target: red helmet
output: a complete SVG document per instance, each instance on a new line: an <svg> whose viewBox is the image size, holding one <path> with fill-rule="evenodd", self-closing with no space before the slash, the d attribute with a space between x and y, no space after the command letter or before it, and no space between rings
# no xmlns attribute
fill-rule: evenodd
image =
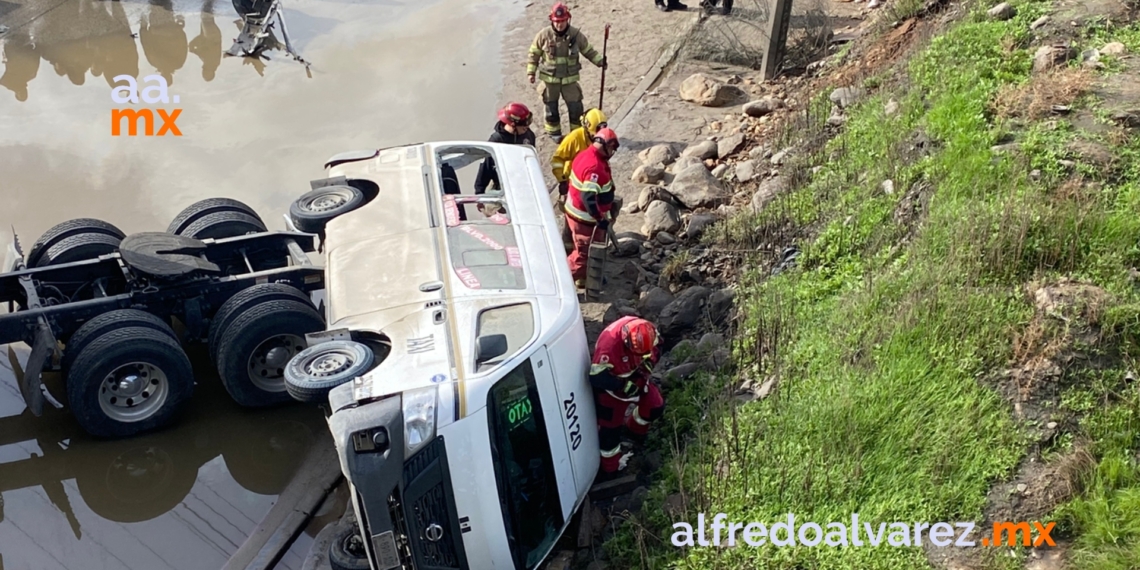
<svg viewBox="0 0 1140 570"><path fill-rule="evenodd" d="M521 126L525 125L530 126L532 115L529 109L524 104L513 102L498 111L498 117L501 123Z"/></svg>
<svg viewBox="0 0 1140 570"><path fill-rule="evenodd" d="M621 330L623 342L628 349L639 355L648 355L658 343L659 339L656 327L649 321L642 319L634 319L624 325Z"/></svg>
<svg viewBox="0 0 1140 570"><path fill-rule="evenodd" d="M609 147L612 147L615 151L620 145L617 135L613 130L607 127L599 130L595 134L593 140L595 142L600 142Z"/></svg>
<svg viewBox="0 0 1140 570"><path fill-rule="evenodd" d="M569 21L571 18L571 14L569 9L563 2L557 2L552 8L549 18L553 22Z"/></svg>

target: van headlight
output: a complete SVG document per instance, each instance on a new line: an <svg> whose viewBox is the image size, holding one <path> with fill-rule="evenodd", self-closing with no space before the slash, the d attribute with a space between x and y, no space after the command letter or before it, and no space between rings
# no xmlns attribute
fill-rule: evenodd
<svg viewBox="0 0 1140 570"><path fill-rule="evenodd" d="M434 437L436 424L437 388L434 386L427 388L405 392L403 396L403 410L405 439L407 450L407 457L409 457L422 447Z"/></svg>

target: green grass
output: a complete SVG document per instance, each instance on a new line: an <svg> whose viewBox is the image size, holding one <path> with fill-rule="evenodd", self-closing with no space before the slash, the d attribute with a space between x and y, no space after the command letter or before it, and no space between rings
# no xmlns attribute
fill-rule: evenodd
<svg viewBox="0 0 1140 570"><path fill-rule="evenodd" d="M846 521L857 511L862 522L980 520L989 486L1013 473L1030 444L1026 431L1012 419L1012 407L978 379L1010 366L1015 338L1034 317L1023 288L1028 281L1069 276L1095 283L1110 293L1101 313L1102 341L1096 351L1113 362L1092 376L1076 378L1058 403L1062 411L1082 417L1078 434L1065 434L1048 455L1056 458L1086 439L1098 464L1080 496L1051 517L1074 538L1074 557L1078 568L1133 568L1140 559L1140 474L1135 453L1140 443L1140 395L1121 380L1140 339L1140 298L1126 273L1140 258L1136 240L1140 234L1140 142L1113 149L1131 165L1093 190L1062 196L1054 190L1068 175L1057 164L1065 145L1082 134L1041 122L1019 132L1020 154L995 156L990 149L1010 126L994 124L985 109L1001 87L1027 80L1031 65L1027 25L1043 13L1046 2L1019 2L1017 18L1003 23L987 20L982 6L908 62L906 87L884 87L851 111L844 131L815 155L822 168L807 184L783 196L759 215L744 215L720 227L715 237L733 248L751 247L790 225L806 235L798 269L770 278L758 271L744 276L736 300L747 317L734 346L742 365L735 377L702 377L670 392L668 412L650 442L671 457L651 492L649 505L663 504L670 495L686 498L684 519L695 525L697 513L726 513L730 521L778 522L793 512L798 521ZM613 567L671 568L890 569L929 567L919 548L744 547L679 549L670 544L672 517L654 507L624 526L606 545ZM781 379L775 396L736 408L728 394L741 377L761 379L774 375ZM895 216L901 198L919 184L934 190L918 227ZM938 143L926 157L908 152L906 143L918 131ZM990 568L1020 567L1017 558L995 556ZM890 96L900 102L900 113L887 118L882 105ZM1097 170L1079 163L1078 172L1096 178ZM883 193L882 181L893 180L894 193ZM1039 182L1028 178L1031 169L1043 171Z"/></svg>

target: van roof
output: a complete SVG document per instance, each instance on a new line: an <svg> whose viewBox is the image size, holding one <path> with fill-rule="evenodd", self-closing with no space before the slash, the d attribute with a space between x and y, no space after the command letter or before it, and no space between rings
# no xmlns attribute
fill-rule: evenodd
<svg viewBox="0 0 1140 570"><path fill-rule="evenodd" d="M421 144L340 155L329 160L329 176L369 182L377 186L379 194L365 206L329 221L325 235L329 327L382 333L393 346L385 361L370 373L387 394L450 380L461 380L487 372L486 367L475 370L475 341L481 335L500 333L508 335L508 358L547 330L562 330L579 307L537 155L532 147L482 142L457 141ZM494 160L503 188L477 197L470 188L459 194L443 194L445 165L460 171L489 157ZM475 200L502 210L488 217L475 209ZM461 220L458 211L466 203L469 219Z"/></svg>

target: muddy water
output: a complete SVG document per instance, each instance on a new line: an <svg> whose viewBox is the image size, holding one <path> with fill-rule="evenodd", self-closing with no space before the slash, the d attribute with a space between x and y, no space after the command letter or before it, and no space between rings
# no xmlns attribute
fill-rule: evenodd
<svg viewBox="0 0 1140 570"><path fill-rule="evenodd" d="M46 14L0 37L0 248L6 247L13 227L26 247L51 225L76 217L95 217L114 223L126 232L162 231L179 210L199 199L226 195L252 205L273 229L280 229L290 200L309 189L308 181L323 177L322 161L338 152L439 139L485 139L494 120L503 72L500 51L504 24L523 9L520 2L437 0L286 0L285 18L294 47L313 64L309 70L277 50L265 61L222 56L238 33L237 16L230 2L24 0L43 3ZM266 411L241 410L227 397L202 354L190 353L200 377L190 409L174 428L116 443L89 439L63 408L32 418L16 389L5 348L0 346L0 569L218 569L271 507L324 425L319 411L301 405ZM182 137L110 136L111 119L111 77L163 75L180 102L157 106L183 109L176 122ZM299 548L293 548L278 568L300 568ZM344 511L342 496L325 506L329 517ZM56 396L63 394L57 378L48 378ZM299 542L320 530L315 524Z"/></svg>

